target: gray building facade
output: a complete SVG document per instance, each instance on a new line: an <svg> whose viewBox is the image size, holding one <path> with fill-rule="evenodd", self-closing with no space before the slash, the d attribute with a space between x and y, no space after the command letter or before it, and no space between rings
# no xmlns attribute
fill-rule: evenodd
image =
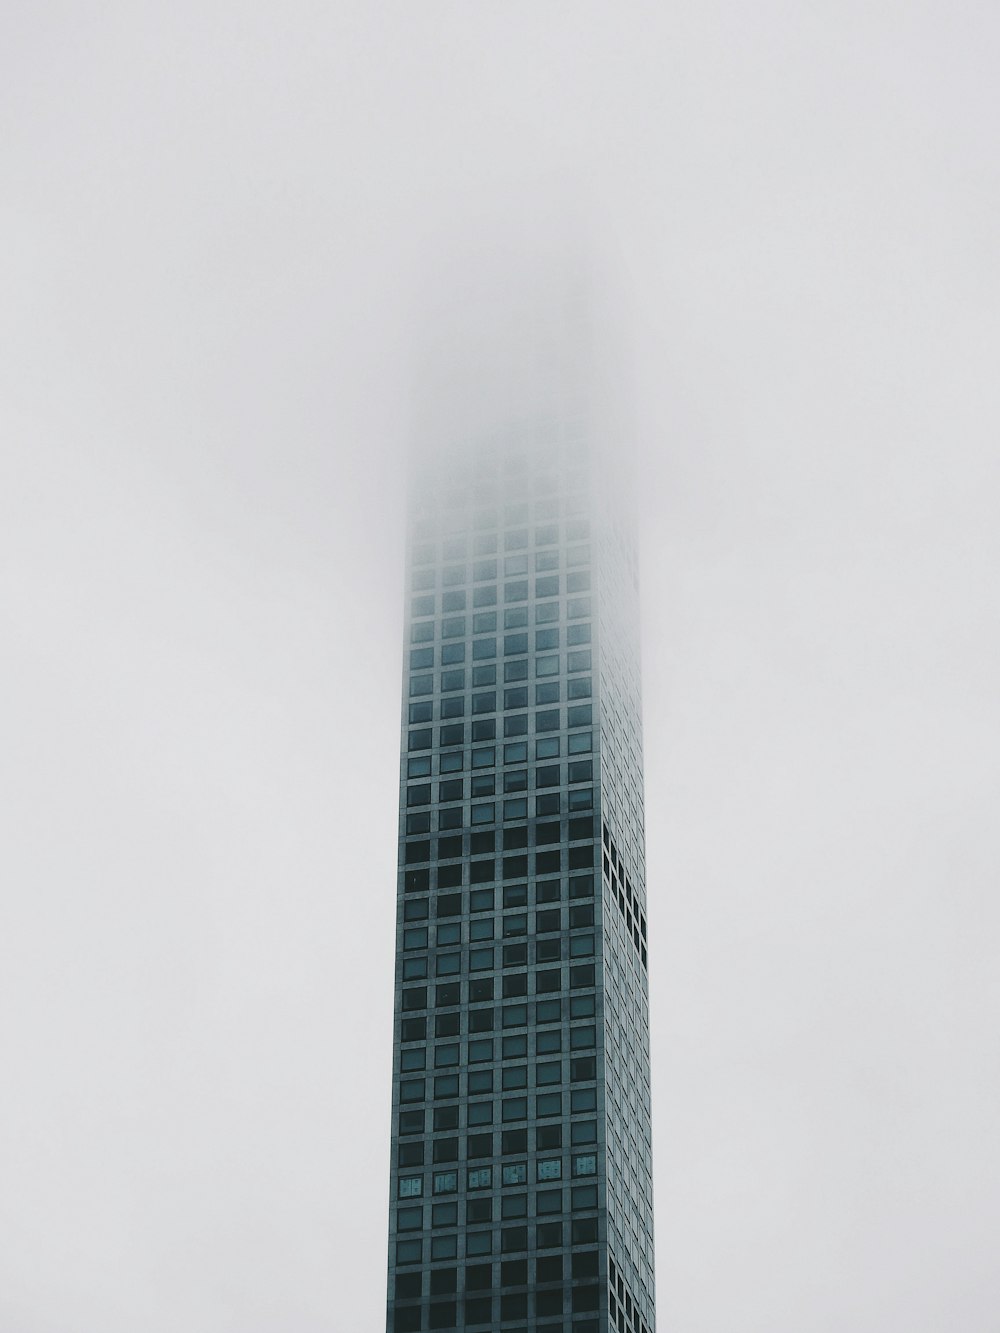
<svg viewBox="0 0 1000 1333"><path fill-rule="evenodd" d="M646 911L636 546L628 492L609 448L594 444L601 427L578 376L570 389L475 438L464 437L427 453L413 471L408 544L400 795L397 949L387 1333L466 1329L480 1333L651 1333L655 1330Z"/></svg>

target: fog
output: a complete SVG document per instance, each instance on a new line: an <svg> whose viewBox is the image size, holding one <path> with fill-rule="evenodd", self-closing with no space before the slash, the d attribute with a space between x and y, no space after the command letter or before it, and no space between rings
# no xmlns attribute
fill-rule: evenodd
<svg viewBox="0 0 1000 1333"><path fill-rule="evenodd" d="M434 274L493 272L498 235L532 236L535 217L574 215L627 315L630 401L640 453L646 777L659 1324L671 1333L995 1333L1000 1171L997 1143L998 453L997 66L1000 12L969 0L945 4L538 3L34 5L14 0L5 10L0 109L3 118L0 489L3 720L0 864L0 1327L7 1333L378 1333L384 1325L404 484Z"/></svg>

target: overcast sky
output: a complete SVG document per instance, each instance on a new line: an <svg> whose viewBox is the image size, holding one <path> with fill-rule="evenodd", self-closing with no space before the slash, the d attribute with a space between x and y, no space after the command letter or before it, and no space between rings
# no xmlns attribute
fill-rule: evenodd
<svg viewBox="0 0 1000 1333"><path fill-rule="evenodd" d="M997 1333L1000 1218L998 908L998 266L1000 8L973 0L592 3L7 2L0 41L0 520L2 841L0 847L0 1329L12 1333L380 1333L384 1325L404 455L418 326L412 295L444 244L547 192L572 200L604 247L630 307L643 483L643 610L659 1316L668 1333Z"/></svg>

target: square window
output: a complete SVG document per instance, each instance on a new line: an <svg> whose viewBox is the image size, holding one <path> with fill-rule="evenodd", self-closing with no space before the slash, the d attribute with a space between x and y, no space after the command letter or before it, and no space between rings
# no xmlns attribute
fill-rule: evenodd
<svg viewBox="0 0 1000 1333"><path fill-rule="evenodd" d="M469 1134L467 1142L467 1157L471 1160L477 1158L493 1156L493 1135L489 1133Z"/></svg>

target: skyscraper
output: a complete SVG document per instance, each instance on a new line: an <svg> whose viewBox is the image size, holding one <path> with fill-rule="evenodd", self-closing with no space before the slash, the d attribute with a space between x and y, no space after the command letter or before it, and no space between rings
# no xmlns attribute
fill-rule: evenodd
<svg viewBox="0 0 1000 1333"><path fill-rule="evenodd" d="M414 460L408 549L401 777L388 1312L388 1333L459 1329L526 1333L653 1333L654 1309L647 953L636 546L625 467L586 323L570 299L547 321L514 319L496 343L475 349L439 393Z"/></svg>

